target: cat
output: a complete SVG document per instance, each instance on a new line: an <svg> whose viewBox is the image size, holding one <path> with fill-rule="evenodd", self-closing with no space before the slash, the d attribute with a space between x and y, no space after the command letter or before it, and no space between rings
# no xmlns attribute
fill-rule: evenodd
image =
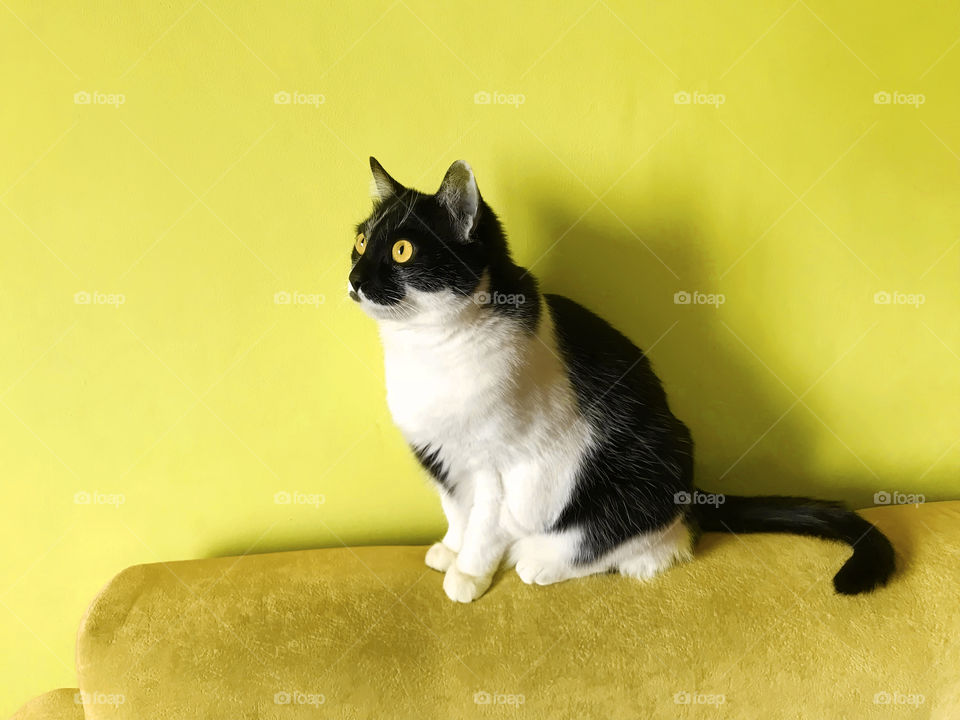
<svg viewBox="0 0 960 720"><path fill-rule="evenodd" d="M514 569L524 583L544 585L607 571L646 580L691 557L698 532L785 532L843 541L854 551L832 580L838 593L853 595L884 585L895 569L894 549L879 529L838 503L805 498L718 496L714 503L703 503L693 480L693 442L687 427L672 414L663 388L644 352L600 317L564 296L541 293L533 276L513 262L500 221L480 195L472 168L463 160L452 163L435 195L425 194L399 184L371 157L373 213L357 225L347 295L377 322L384 350L387 402L394 421L438 489L449 529L426 553L426 565L445 574L442 588L452 601L468 603L483 595L501 564Z"/></svg>

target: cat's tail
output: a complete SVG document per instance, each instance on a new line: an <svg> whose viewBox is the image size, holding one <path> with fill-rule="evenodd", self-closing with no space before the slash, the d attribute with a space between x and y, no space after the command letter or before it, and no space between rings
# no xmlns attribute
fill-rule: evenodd
<svg viewBox="0 0 960 720"><path fill-rule="evenodd" d="M792 533L845 542L853 548L853 553L832 579L837 593L852 595L867 592L885 584L895 570L894 550L889 540L873 525L840 503L797 497L769 496L752 497L717 495L724 501L711 504L693 504L691 508L701 528L706 531L741 533Z"/></svg>

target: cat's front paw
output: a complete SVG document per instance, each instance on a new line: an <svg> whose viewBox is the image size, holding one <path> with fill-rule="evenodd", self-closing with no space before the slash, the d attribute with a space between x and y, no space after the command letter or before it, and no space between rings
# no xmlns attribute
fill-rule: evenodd
<svg viewBox="0 0 960 720"><path fill-rule="evenodd" d="M441 542L437 542L430 547L427 552L425 558L425 562L427 566L440 572L446 572L455 562L457 558L457 554L445 544Z"/></svg>
<svg viewBox="0 0 960 720"><path fill-rule="evenodd" d="M464 573L457 568L456 564L452 564L446 572L443 584L444 591L449 598L455 602L469 603L481 596L491 584L492 576L478 577Z"/></svg>

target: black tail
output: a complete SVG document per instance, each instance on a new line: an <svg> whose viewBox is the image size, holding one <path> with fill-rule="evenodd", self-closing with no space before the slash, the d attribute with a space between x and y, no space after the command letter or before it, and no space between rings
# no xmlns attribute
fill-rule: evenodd
<svg viewBox="0 0 960 720"><path fill-rule="evenodd" d="M692 508L701 528L706 531L742 533L772 532L800 534L845 542L853 547L853 554L832 579L837 593L851 595L867 592L886 583L895 569L894 550L889 540L874 526L839 503L806 498L775 496L747 497L726 495L723 503L716 505L693 504Z"/></svg>

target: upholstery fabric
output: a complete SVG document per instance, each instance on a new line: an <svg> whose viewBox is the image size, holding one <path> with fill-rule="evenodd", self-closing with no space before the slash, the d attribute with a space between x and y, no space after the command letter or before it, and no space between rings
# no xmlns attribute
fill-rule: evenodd
<svg viewBox="0 0 960 720"><path fill-rule="evenodd" d="M152 720L267 718L697 718L960 718L960 615L956 606L960 574L960 502L869 509L862 513L889 535L898 552L899 569L890 585L872 594L847 598L834 594L830 579L850 552L842 545L792 535L703 535L696 559L648 583L609 574L545 587L525 586L512 571L503 571L485 597L470 605L453 604L443 595L441 575L423 566L424 547L367 547L314 550L136 566L122 572L98 595L81 624L77 651L79 686L89 697L123 697L122 704L92 703L85 707L87 719ZM17 719L74 717L51 705L50 714L21 714Z"/></svg>

